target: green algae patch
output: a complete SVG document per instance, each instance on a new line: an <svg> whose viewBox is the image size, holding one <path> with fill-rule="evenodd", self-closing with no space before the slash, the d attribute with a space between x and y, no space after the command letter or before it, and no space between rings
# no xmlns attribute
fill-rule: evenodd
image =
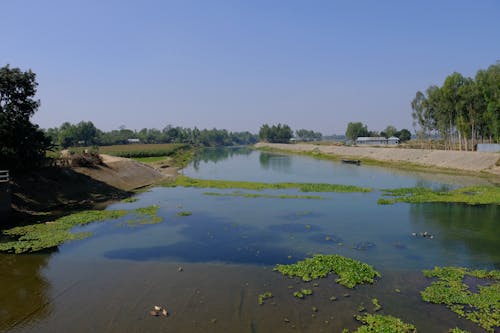
<svg viewBox="0 0 500 333"><path fill-rule="evenodd" d="M185 187L207 188L228 189L237 189L258 190L271 189L275 190L292 189L296 189L302 192L370 192L372 188L366 188L350 185L318 183L268 183L239 181L197 179L184 176L179 176L174 180L163 185L170 187L180 186Z"/></svg>
<svg viewBox="0 0 500 333"><path fill-rule="evenodd" d="M0 243L0 251L19 253L34 252L58 246L66 241L81 239L91 236L91 233L73 233L69 231L76 226L82 226L93 222L119 218L125 216L128 212L124 210L98 211L89 211L81 212L62 217L54 221L38 224L16 227L2 231L3 235L11 239L10 241Z"/></svg>
<svg viewBox="0 0 500 333"><path fill-rule="evenodd" d="M400 319L389 315L367 314L362 315L358 315L354 318L364 324L357 329L352 333L377 333L381 332L386 333L416 333L417 331L414 325L404 322ZM345 333L349 333L351 331L345 329L341 332Z"/></svg>
<svg viewBox="0 0 500 333"><path fill-rule="evenodd" d="M293 292L293 296L297 298L302 299L306 296L309 296L313 294L313 291L310 289L300 289L302 290Z"/></svg>
<svg viewBox="0 0 500 333"><path fill-rule="evenodd" d="M444 304L459 316L470 320L490 332L494 332L496 328L500 327L500 270L494 270L490 271L482 270L470 270L466 268L456 267L437 267L432 270L425 270L424 275L429 278L438 278L432 284L421 292L422 299L427 302L438 304ZM464 278L477 283L477 293L472 292L468 284L464 283Z"/></svg>
<svg viewBox="0 0 500 333"><path fill-rule="evenodd" d="M255 193L251 193L233 192L229 193L211 192L205 192L202 194L210 196L231 197L256 198L266 198L289 199L303 199L316 200L320 200L325 199L320 196L302 195L274 195Z"/></svg>
<svg viewBox="0 0 500 333"><path fill-rule="evenodd" d="M156 204L152 206L144 207L135 209L129 212L132 214L133 218L126 222L128 226L135 226L144 225L157 224L163 221L163 218L157 215L159 208Z"/></svg>
<svg viewBox="0 0 500 333"><path fill-rule="evenodd" d="M273 269L284 275L291 277L299 277L304 281L310 281L315 279L324 278L330 273L334 273L338 275L336 282L349 288L353 288L358 284L369 283L373 283L375 277L381 277L380 273L376 271L373 267L365 263L338 255L329 255L317 254L311 258L307 258L294 264L283 265L279 264Z"/></svg>
<svg viewBox="0 0 500 333"><path fill-rule="evenodd" d="M138 201L138 198L134 197L129 197L131 198L126 198L121 201L123 203L132 203Z"/></svg>
<svg viewBox="0 0 500 333"><path fill-rule="evenodd" d="M191 216L192 214L192 212L184 211L180 212L179 213L178 211L177 216L184 217Z"/></svg>
<svg viewBox="0 0 500 333"><path fill-rule="evenodd" d="M259 295L258 298L258 303L259 305L263 305L265 300L273 297L272 293L268 291L264 293Z"/></svg>
<svg viewBox="0 0 500 333"><path fill-rule="evenodd" d="M469 187L464 187L452 190L434 190L429 188L419 187L410 188L388 189L382 190L384 197L378 200L378 204L392 204L397 202L416 203L434 203L438 202L445 203L460 203L470 205L480 205L493 204L500 205L500 187L496 186L471 186Z"/></svg>
<svg viewBox="0 0 500 333"><path fill-rule="evenodd" d="M449 330L448 332L451 333L470 333L469 331L463 330L457 327L454 328Z"/></svg>
<svg viewBox="0 0 500 333"><path fill-rule="evenodd" d="M2 231L2 235L7 239L0 242L0 252L19 253L35 252L56 247L67 241L78 240L90 237L92 234L88 232L72 232L71 229L78 226L83 226L93 222L97 222L116 219L123 217L130 213L133 217L132 220L128 221L129 224L149 224L161 222L161 218L156 215L159 206L150 206L152 207L139 208L131 211L123 210L95 210L80 212L62 217L53 221L37 224L16 227Z"/></svg>

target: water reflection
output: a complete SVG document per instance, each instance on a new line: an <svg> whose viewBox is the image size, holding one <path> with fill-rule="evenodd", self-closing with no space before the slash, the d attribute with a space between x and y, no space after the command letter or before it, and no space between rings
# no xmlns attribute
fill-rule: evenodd
<svg viewBox="0 0 500 333"><path fill-rule="evenodd" d="M289 172L291 168L292 160L291 156L287 155L280 155L272 154L264 152L261 152L259 156L259 160L261 168L266 169L270 169L274 171L285 172Z"/></svg>
<svg viewBox="0 0 500 333"><path fill-rule="evenodd" d="M411 205L410 210L410 222L415 228L415 230L426 231L436 236L432 241L440 243L440 249L446 257L453 258L453 252L457 258L460 253L462 258L450 259L452 261L462 261L467 257L469 261L468 266L482 268L489 267L500 268L500 258L498 238L500 207L495 205L483 206L471 206L456 204L421 204L419 205Z"/></svg>
<svg viewBox="0 0 500 333"><path fill-rule="evenodd" d="M248 147L234 147L230 148L208 148L204 149L196 154L193 158L191 163L194 169L198 171L200 166L201 162L206 163L210 162L217 163L223 160L225 160L238 155L248 156L252 153L252 149Z"/></svg>
<svg viewBox="0 0 500 333"><path fill-rule="evenodd" d="M27 325L33 322L47 317L52 311L52 307L49 299L50 283L43 277L42 272L47 265L50 256L46 255L8 255L0 254L0 331L5 331L14 327Z"/></svg>

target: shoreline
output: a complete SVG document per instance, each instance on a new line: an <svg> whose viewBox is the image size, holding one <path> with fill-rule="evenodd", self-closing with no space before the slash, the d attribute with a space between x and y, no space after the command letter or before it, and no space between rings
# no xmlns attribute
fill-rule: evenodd
<svg viewBox="0 0 500 333"><path fill-rule="evenodd" d="M500 160L500 153L495 153L433 150L421 149L375 147L355 147L324 145L319 145L311 143L283 144L261 142L253 146L257 149L266 149L291 153L301 154L305 154L309 156L337 160L344 158L355 159L360 160L368 165L377 165L396 168L427 172L434 172L470 175L480 177L486 177L491 179L498 184L500 183L500 165L496 165Z"/></svg>

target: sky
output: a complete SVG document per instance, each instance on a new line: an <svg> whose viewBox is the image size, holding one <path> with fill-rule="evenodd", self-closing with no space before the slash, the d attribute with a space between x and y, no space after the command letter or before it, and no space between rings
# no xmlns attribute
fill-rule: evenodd
<svg viewBox="0 0 500 333"><path fill-rule="evenodd" d="M479 69L484 69L500 60L500 1L496 0L426 0L412 1L390 0L309 0L252 0L242 1L144 0L140 1L2 0L0 15L0 64L34 71L37 75L38 95L42 105L32 120L43 128L59 126L64 122L92 121L101 130L112 130L124 126L131 129L162 128L167 125L257 132L262 124L286 123L294 129L311 129L326 134L344 134L349 121L365 122L370 130L382 130L388 125L412 130L410 103L418 90L425 90L429 85L442 83L446 76L456 71L472 78Z"/></svg>

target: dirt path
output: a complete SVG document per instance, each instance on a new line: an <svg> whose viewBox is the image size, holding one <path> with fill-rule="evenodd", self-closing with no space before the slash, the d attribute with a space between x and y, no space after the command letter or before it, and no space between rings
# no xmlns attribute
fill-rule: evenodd
<svg viewBox="0 0 500 333"><path fill-rule="evenodd" d="M476 152L434 150L418 149L393 148L377 147L357 147L335 146L308 144L280 144L258 143L255 147L267 147L291 151L302 152L318 151L325 154L330 154L348 158L367 158L384 162L403 162L426 166L460 170L470 172L485 172L500 176L500 166L496 165L500 158L500 153Z"/></svg>

